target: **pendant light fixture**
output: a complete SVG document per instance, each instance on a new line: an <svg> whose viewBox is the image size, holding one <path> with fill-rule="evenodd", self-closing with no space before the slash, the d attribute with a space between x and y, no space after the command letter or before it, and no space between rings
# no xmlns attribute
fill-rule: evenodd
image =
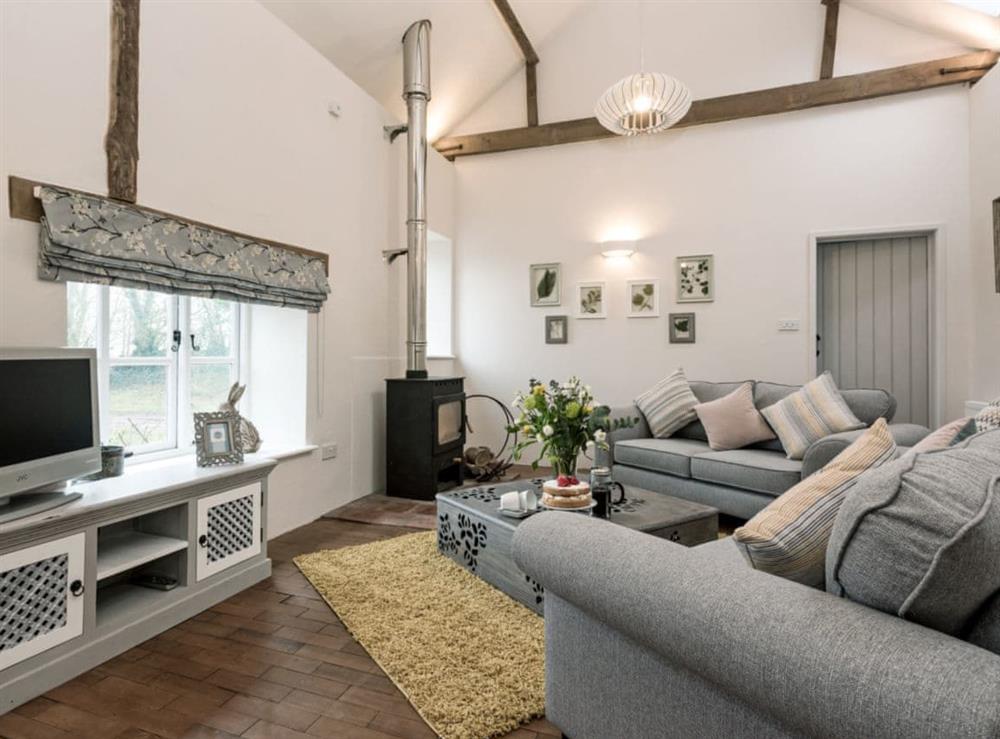
<svg viewBox="0 0 1000 739"><path fill-rule="evenodd" d="M670 127L682 119L691 106L691 92L682 82L666 74L646 72L644 66L642 3L638 0L640 72L626 77L613 84L600 98L594 111L600 124L615 134L627 136L655 133Z"/></svg>

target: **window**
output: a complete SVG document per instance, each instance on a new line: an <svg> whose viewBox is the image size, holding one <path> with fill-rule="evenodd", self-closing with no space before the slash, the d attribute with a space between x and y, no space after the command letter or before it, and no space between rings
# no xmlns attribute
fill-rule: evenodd
<svg viewBox="0 0 1000 739"><path fill-rule="evenodd" d="M68 283L67 337L69 346L96 347L98 356L102 442L123 445L138 454L188 447L193 437L193 412L216 410L226 399L229 387L244 374L241 362L245 321L244 309L238 304L226 301L173 296L149 291L75 283Z"/></svg>
<svg viewBox="0 0 1000 739"><path fill-rule="evenodd" d="M452 337L453 257L451 240L429 231L427 245L427 357L450 358L452 355Z"/></svg>

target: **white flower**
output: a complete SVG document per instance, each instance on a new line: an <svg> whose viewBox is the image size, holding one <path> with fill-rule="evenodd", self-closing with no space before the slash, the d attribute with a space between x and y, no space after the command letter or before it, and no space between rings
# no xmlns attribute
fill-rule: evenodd
<svg viewBox="0 0 1000 739"><path fill-rule="evenodd" d="M544 444L546 440L544 436L540 434L536 437L536 439L538 443L542 443Z"/></svg>
<svg viewBox="0 0 1000 739"><path fill-rule="evenodd" d="M595 447L595 442L592 440L588 440L586 443L586 447L588 450L593 449L594 445Z"/></svg>
<svg viewBox="0 0 1000 739"><path fill-rule="evenodd" d="M544 425L542 431L543 435L546 437L551 437L554 433L554 428L550 425Z"/></svg>
<svg viewBox="0 0 1000 739"><path fill-rule="evenodd" d="M594 441L598 443L603 443L606 439L606 431L599 429L594 432Z"/></svg>

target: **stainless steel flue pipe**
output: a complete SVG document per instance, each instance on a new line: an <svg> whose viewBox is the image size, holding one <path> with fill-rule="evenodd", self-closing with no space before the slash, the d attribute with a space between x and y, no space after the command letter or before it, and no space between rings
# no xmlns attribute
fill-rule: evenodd
<svg viewBox="0 0 1000 739"><path fill-rule="evenodd" d="M430 38L431 24L429 20L422 20L410 25L403 37L404 76L403 97L407 106L407 237L407 377L420 378L427 376L426 363L427 238L426 213L427 105L430 98Z"/></svg>

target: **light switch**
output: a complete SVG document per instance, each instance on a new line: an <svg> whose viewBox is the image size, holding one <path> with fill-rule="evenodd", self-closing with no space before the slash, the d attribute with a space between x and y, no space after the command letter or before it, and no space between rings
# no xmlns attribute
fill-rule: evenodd
<svg viewBox="0 0 1000 739"><path fill-rule="evenodd" d="M338 452L337 444L333 443L321 445L321 460L328 460L336 457Z"/></svg>
<svg viewBox="0 0 1000 739"><path fill-rule="evenodd" d="M797 319L780 319L778 322L778 330L781 332L796 332L800 330L800 321Z"/></svg>

